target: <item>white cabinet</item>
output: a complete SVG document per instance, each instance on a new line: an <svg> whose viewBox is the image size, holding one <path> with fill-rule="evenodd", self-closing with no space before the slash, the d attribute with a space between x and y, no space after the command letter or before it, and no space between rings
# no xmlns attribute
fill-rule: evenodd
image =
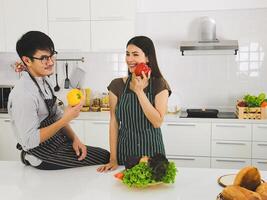
<svg viewBox="0 0 267 200"><path fill-rule="evenodd" d="M240 141L241 140L250 141L251 139L252 134L251 133L251 124L244 124L226 123L213 123L212 126L212 139L219 140L236 140Z"/></svg>
<svg viewBox="0 0 267 200"><path fill-rule="evenodd" d="M226 158L212 158L211 161L211 167L214 168L232 169L240 169L246 166L252 165L251 164L251 159L242 159Z"/></svg>
<svg viewBox="0 0 267 200"><path fill-rule="evenodd" d="M1 129L0 134L0 160L20 160L20 151L16 149L17 141L12 130L11 125L10 119L6 119L0 119L0 125Z"/></svg>
<svg viewBox="0 0 267 200"><path fill-rule="evenodd" d="M51 21L55 21L55 20L60 21L64 21L83 20L90 20L90 0L74 0L76 1L70 0L48 0L48 12L49 20Z"/></svg>
<svg viewBox="0 0 267 200"><path fill-rule="evenodd" d="M63 22L59 21L53 21L49 22L49 34L54 42L56 50L61 51L67 52L71 52L90 51L90 34L91 36L90 27L90 21L71 21L67 22L67 21Z"/></svg>
<svg viewBox="0 0 267 200"><path fill-rule="evenodd" d="M5 34L4 19L4 15L2 14L0 14L0 52L6 51L5 50ZM4 3L3 0L0 0L0 13L3 13L4 4L2 3Z"/></svg>
<svg viewBox="0 0 267 200"><path fill-rule="evenodd" d="M251 142L252 134L251 132L252 128L251 124L247 124L225 123L213 123L212 126L212 155L211 153L212 158L211 167L218 168L236 168L238 169L247 165L251 165Z"/></svg>
<svg viewBox="0 0 267 200"><path fill-rule="evenodd" d="M211 125L208 123L184 123L181 122L177 123L165 123L161 130L163 135L166 152L167 155L173 155L196 156L210 156L210 147Z"/></svg>
<svg viewBox="0 0 267 200"><path fill-rule="evenodd" d="M79 138L81 142L85 143L84 127L84 121L82 120L72 120L70 123L71 128L72 128L75 133Z"/></svg>
<svg viewBox="0 0 267 200"><path fill-rule="evenodd" d="M91 0L91 20L132 20L135 18L136 2L135 0Z"/></svg>
<svg viewBox="0 0 267 200"><path fill-rule="evenodd" d="M265 124L254 124L253 126L253 130L252 154L252 161L255 166L262 170L267 170L267 125Z"/></svg>
<svg viewBox="0 0 267 200"><path fill-rule="evenodd" d="M167 156L168 160L173 161L175 162L176 166L183 167L187 167L204 168L210 168L210 158L208 157L196 157L178 156Z"/></svg>
<svg viewBox="0 0 267 200"><path fill-rule="evenodd" d="M176 162L177 166L184 167L210 167L210 151L211 123L187 123L177 122L175 123L165 123L162 127L162 133L164 141L165 149L167 157L170 158Z"/></svg>
<svg viewBox="0 0 267 200"><path fill-rule="evenodd" d="M91 50L91 46L90 41L91 41L90 20L90 0L79 0L75 1L69 0L48 0L49 33L55 43L55 47L58 51L63 52L87 52Z"/></svg>
<svg viewBox="0 0 267 200"><path fill-rule="evenodd" d="M126 47L126 45L129 39L134 36L134 21L93 21L91 22L92 42L92 50L95 51L125 51Z"/></svg>
<svg viewBox="0 0 267 200"><path fill-rule="evenodd" d="M85 133L84 131L85 137L85 143L90 146L101 147L107 150L109 150L109 121L98 121L89 120L85 121Z"/></svg>
<svg viewBox="0 0 267 200"><path fill-rule="evenodd" d="M32 30L36 30L41 31L47 33L47 0L29 0L25 1L17 0L4 0L4 14L6 35L6 51L14 52L16 47L16 43L19 38L25 33Z"/></svg>

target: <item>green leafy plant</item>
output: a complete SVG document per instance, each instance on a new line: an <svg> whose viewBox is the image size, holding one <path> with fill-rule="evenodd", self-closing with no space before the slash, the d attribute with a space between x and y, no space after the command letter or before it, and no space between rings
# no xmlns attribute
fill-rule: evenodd
<svg viewBox="0 0 267 200"><path fill-rule="evenodd" d="M266 96L265 93L261 93L257 96L249 95L250 94L245 95L243 99L246 103L247 103L248 107L260 107L261 103L265 100Z"/></svg>
<svg viewBox="0 0 267 200"><path fill-rule="evenodd" d="M169 163L166 167L166 173L164 177L163 177L159 180L155 180L153 169L147 164L149 163L141 162L140 163L129 169L127 169L123 172L124 176L122 180L124 184L125 184L130 187L137 187L141 188L146 187L150 185L162 182L167 184L174 183L177 171L176 167L174 162L169 162Z"/></svg>

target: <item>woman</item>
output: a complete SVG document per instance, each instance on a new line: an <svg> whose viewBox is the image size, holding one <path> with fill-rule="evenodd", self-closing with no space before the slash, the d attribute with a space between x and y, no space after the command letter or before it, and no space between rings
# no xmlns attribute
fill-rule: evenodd
<svg viewBox="0 0 267 200"><path fill-rule="evenodd" d="M124 164L128 156L152 156L157 153L165 154L164 146L160 127L163 121L167 107L168 97L171 93L171 91L167 83L163 77L158 67L154 45L150 38L143 36L138 36L133 38L127 43L126 58L126 62L128 66L128 77L114 79L108 87L110 102L110 142L110 162L107 164L98 168L99 172L114 170L120 165ZM146 76L143 72L141 76L136 76L134 71L138 63L146 63L153 71Z"/></svg>
<svg viewBox="0 0 267 200"><path fill-rule="evenodd" d="M83 102L73 107L67 107L62 115L56 102L57 98L55 96L48 78L54 72L54 65L56 58L56 53L53 42L50 37L43 33L38 31L31 31L24 34L18 41L16 47L17 52L23 63L24 64L16 63L17 68L16 71L23 71L20 80L16 83L9 96L8 109L11 119L11 124L19 144L17 148L22 151L21 158L23 163L39 169L52 170L69 168L109 163L109 152L101 148L88 146L84 145L79 139L71 128L69 122L78 116L83 104Z"/></svg>

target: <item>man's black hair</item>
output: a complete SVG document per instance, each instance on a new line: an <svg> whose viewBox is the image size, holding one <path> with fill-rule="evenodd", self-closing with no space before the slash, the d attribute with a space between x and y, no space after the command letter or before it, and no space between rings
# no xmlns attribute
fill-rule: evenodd
<svg viewBox="0 0 267 200"><path fill-rule="evenodd" d="M22 56L32 57L38 49L39 50L44 50L48 51L52 54L54 51L54 44L50 37L44 33L39 31L30 31L26 33L17 41L16 46L16 50L20 58L22 58Z"/></svg>

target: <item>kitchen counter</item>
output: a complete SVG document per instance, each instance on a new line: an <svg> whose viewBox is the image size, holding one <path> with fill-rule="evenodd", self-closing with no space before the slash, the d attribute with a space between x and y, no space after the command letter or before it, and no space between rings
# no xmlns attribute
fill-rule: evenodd
<svg viewBox="0 0 267 200"><path fill-rule="evenodd" d="M204 122L211 122L218 123L216 122L223 123L246 123L263 124L267 124L267 119L261 120L250 120L244 119L246 120L238 119L216 118L180 118L180 116L175 114L167 114L166 116L165 114L164 122L171 123L180 122L184 123L187 122L191 123ZM108 121L110 116L109 117L109 112L81 112L79 116L80 117L75 118L78 120L93 120L104 121ZM7 114L0 113L0 118L9 118L9 115Z"/></svg>
<svg viewBox="0 0 267 200"><path fill-rule="evenodd" d="M101 199L110 200L151 200L171 199L180 200L215 200L217 195L223 188L217 184L217 178L225 174L236 173L236 170L223 169L191 168L178 168L178 172L175 184L169 185L159 185L144 189L129 188L113 177L114 174L124 168L122 167L115 171L106 173L100 173L96 172L97 166L85 167L64 170L52 171L44 171L25 166L18 162L12 162L0 161L0 187L1 199L16 200L55 200L97 200ZM262 178L267 180L267 171L261 171Z"/></svg>

